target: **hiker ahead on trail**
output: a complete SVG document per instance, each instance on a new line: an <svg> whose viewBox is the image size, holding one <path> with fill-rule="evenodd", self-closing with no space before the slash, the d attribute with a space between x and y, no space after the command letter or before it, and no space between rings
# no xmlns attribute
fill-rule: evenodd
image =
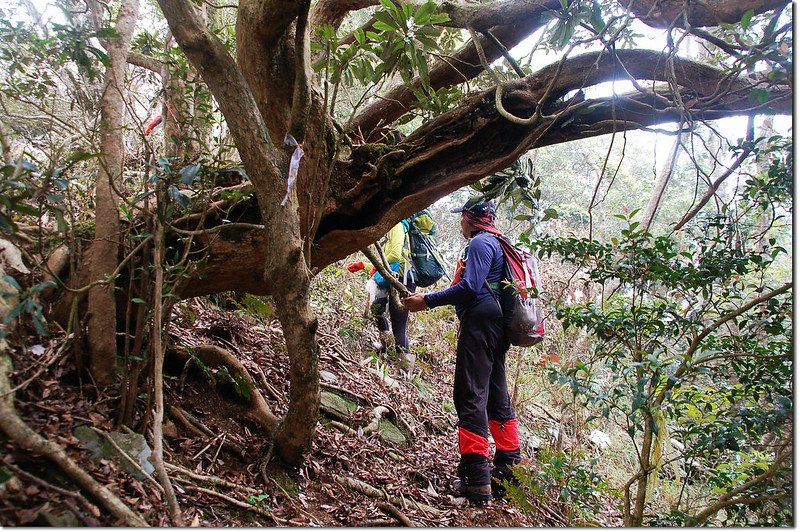
<svg viewBox="0 0 800 532"><path fill-rule="evenodd" d="M409 313L405 309L396 307L389 295L390 285L373 266L367 289L370 295L370 311L380 332L380 342L379 351L385 351L387 347L387 341L389 333L389 322L391 322L391 332L394 337L395 348L398 354L408 352L407 322ZM411 294L416 291L416 284L410 274L411 260L403 254L406 237L406 230L402 222L395 225L387 234L382 245L383 252L392 271L396 273ZM366 268L363 261L359 261L346 264L347 271L356 272ZM387 305L389 312L389 321L386 317Z"/></svg>
<svg viewBox="0 0 800 532"><path fill-rule="evenodd" d="M417 286L427 287L435 283L445 272L436 239L437 226L427 209L414 214L395 225L384 238L382 249L392 271L411 293L415 292ZM404 308L395 306L389 292L392 288L386 279L373 268L366 288L370 296L370 312L375 319L380 333L379 351L385 351L387 347L387 340L390 322L397 354L402 356L401 365L408 369L414 364L414 357L409 353L407 331L408 311ZM346 268L352 273L364 269L364 263L360 261L347 264ZM389 321L385 316L388 305Z"/></svg>
<svg viewBox="0 0 800 532"><path fill-rule="evenodd" d="M454 486L460 494L474 501L491 500L493 489L499 494L499 484L491 479L514 479L509 467L520 462L520 454L517 421L506 386L505 359L510 344L504 329L503 312L497 302L505 261L498 236L502 235L494 226L495 214L494 203L490 201L468 201L465 205L451 212L462 212L461 225L462 234L469 242L457 266L452 287L428 294L412 294L401 301L412 312L449 304L454 304L460 323L456 352L456 363L453 398L458 417L460 458L457 481ZM488 439L490 431L496 446L491 474L488 461L490 454Z"/></svg>

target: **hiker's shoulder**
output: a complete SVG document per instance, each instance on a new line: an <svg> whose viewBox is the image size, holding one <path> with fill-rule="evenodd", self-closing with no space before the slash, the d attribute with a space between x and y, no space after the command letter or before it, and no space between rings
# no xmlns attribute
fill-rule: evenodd
<svg viewBox="0 0 800 532"><path fill-rule="evenodd" d="M495 249L499 249L499 244L496 237L489 233L485 232L481 232L473 237L470 241L470 249L477 253L481 253L492 254Z"/></svg>
<svg viewBox="0 0 800 532"><path fill-rule="evenodd" d="M472 238L471 242L478 243L479 245L492 247L499 246L498 239L495 235L485 231L482 231L476 235Z"/></svg>

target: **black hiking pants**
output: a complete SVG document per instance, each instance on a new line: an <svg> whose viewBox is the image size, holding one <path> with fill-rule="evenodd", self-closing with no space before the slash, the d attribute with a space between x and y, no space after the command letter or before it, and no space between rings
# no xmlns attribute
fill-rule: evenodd
<svg viewBox="0 0 800 532"><path fill-rule="evenodd" d="M458 474L468 485L485 485L490 483L491 476L488 464L489 452L488 436L491 430L497 449L494 459L496 476L508 478L508 466L520 462L520 457L516 418L507 389L505 365L506 353L510 345L504 331L502 313L496 301L489 299L465 310L461 317L456 353L456 363L453 398L458 417L459 433L459 444L461 456Z"/></svg>
<svg viewBox="0 0 800 532"><path fill-rule="evenodd" d="M380 332L384 332L389 331L391 322L391 330L395 340L395 346L398 352L403 353L408 352L408 341L407 328L409 313L405 308L395 306L393 299L388 296L385 298L379 298L374 302L384 306L388 304L389 316L389 321L385 316L385 311L382 311L379 315L375 317L377 326ZM412 281L405 285L410 293L416 292L416 286Z"/></svg>

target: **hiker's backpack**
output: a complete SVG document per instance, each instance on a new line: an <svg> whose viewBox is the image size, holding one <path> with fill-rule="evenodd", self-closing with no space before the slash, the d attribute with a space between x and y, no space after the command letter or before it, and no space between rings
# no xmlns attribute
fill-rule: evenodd
<svg viewBox="0 0 800 532"><path fill-rule="evenodd" d="M504 257L504 276L500 284L500 303L503 311L505 331L511 345L526 347L534 345L542 341L544 333L543 312L538 301L538 294L541 284L537 260L535 256L514 246L504 237L498 237Z"/></svg>
<svg viewBox="0 0 800 532"><path fill-rule="evenodd" d="M404 251L411 264L411 275L417 287L428 287L434 284L446 273L441 255L438 250L438 243L436 238L437 226L427 209L414 214L403 222L407 229L407 238L404 247Z"/></svg>

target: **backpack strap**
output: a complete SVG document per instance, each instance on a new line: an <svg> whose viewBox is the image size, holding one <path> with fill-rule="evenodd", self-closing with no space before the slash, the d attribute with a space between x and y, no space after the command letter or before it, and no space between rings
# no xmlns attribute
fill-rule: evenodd
<svg viewBox="0 0 800 532"><path fill-rule="evenodd" d="M484 284L492 297L498 305L502 312L502 305L499 300L499 298L495 295L495 291L492 289L493 285L497 287L499 290L499 283L490 283L486 280L484 280Z"/></svg>
<svg viewBox="0 0 800 532"><path fill-rule="evenodd" d="M408 286L409 276L412 282L416 282L414 271L414 266L410 246L410 238L409 234L410 230L413 225L413 215L410 217L402 220L401 222L404 229L404 237L403 246L401 254L406 263L403 276L403 284Z"/></svg>

